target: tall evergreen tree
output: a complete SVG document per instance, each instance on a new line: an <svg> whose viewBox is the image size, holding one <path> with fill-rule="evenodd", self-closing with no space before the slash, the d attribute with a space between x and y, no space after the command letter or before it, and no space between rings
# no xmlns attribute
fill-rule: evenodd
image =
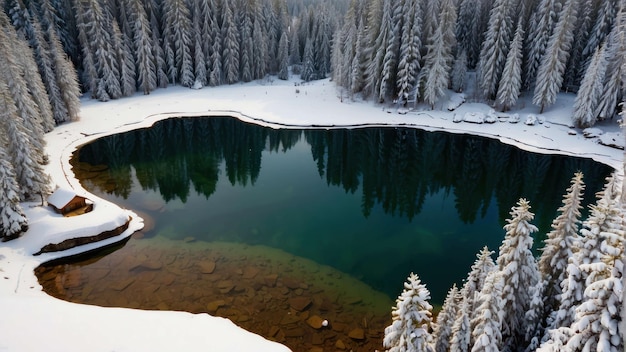
<svg viewBox="0 0 626 352"><path fill-rule="evenodd" d="M139 88L144 94L148 94L157 88L157 79L154 54L152 50L153 46L152 39L152 31L148 21L147 14L140 0L124 0L132 23L131 29L133 33L133 42L136 60L137 74L137 81Z"/></svg>
<svg viewBox="0 0 626 352"><path fill-rule="evenodd" d="M3 133L0 132L0 148L0 236L4 239L14 238L28 229L28 221L21 207L17 184L13 167L9 160L4 146L6 142ZM0 95L5 95L7 92L0 92ZM6 88L6 84L3 88L0 84L0 89Z"/></svg>
<svg viewBox="0 0 626 352"><path fill-rule="evenodd" d="M578 240L578 233L582 206L581 203L585 187L582 173L578 172L571 179L571 184L563 198L563 204L558 210L560 214L557 217L552 223L552 230L547 234L538 265L542 278L546 283L546 288L544 294L548 314L558 308L558 299L561 293L561 282L566 278L568 261L574 254L575 244L574 242Z"/></svg>
<svg viewBox="0 0 626 352"><path fill-rule="evenodd" d="M225 83L230 84L236 83L239 79L239 59L240 51L237 27L236 23L234 19L233 9L234 3L227 1L222 4L223 6L222 38L223 42L222 54L223 64L223 74Z"/></svg>
<svg viewBox="0 0 626 352"><path fill-rule="evenodd" d="M385 329L385 336L383 340L383 346L390 352L410 351L421 352L432 352L431 343L432 337L429 332L429 327L432 321L431 316L432 306L427 302L430 298L430 293L424 284L422 284L418 276L411 273L404 285L404 290L399 296L396 301L396 306L392 311L392 324Z"/></svg>
<svg viewBox="0 0 626 352"><path fill-rule="evenodd" d="M279 65L278 78L286 81L289 77L289 65L288 44L288 40L287 33L283 32L280 39L279 43L279 47L278 58L280 63Z"/></svg>
<svg viewBox="0 0 626 352"><path fill-rule="evenodd" d="M525 317L525 312L528 311L532 296L530 290L537 283L539 276L536 262L531 250L533 242L531 234L537 231L537 227L529 223L535 216L530 210L530 206L527 200L521 198L516 207L513 207L510 213L511 217L504 227L506 234L499 251L497 263L503 279L503 286L502 295L504 320L502 326L503 348L509 349L515 346L523 346L525 335L527 329Z"/></svg>
<svg viewBox="0 0 626 352"><path fill-rule="evenodd" d="M315 79L314 58L312 41L309 39L307 39L304 52L303 63L301 77L303 81L309 81Z"/></svg>
<svg viewBox="0 0 626 352"><path fill-rule="evenodd" d="M485 38L482 44L479 62L479 73L478 82L483 95L488 99L493 99L497 91L497 85L500 79L506 60L509 44L513 36L513 27L515 22L513 15L518 3L514 0L495 0L492 8L490 14L488 29L485 34Z"/></svg>
<svg viewBox="0 0 626 352"><path fill-rule="evenodd" d="M503 311L504 307L502 298L503 285L502 274L498 271L494 271L489 274L486 279L483 288L477 297L478 306L477 311L481 313L475 315L471 325L476 326L472 331L472 337L474 342L471 348L471 352L491 352L500 351L502 344L502 339L501 326L503 319Z"/></svg>
<svg viewBox="0 0 626 352"><path fill-rule="evenodd" d="M453 58L452 53L452 49L456 43L454 31L454 26L456 22L456 8L455 1L449 0L442 0L440 5L441 9L439 20L432 37L428 38L428 52L426 56L423 70L424 74L424 101L434 108L435 104L444 94L450 82L450 70Z"/></svg>
<svg viewBox="0 0 626 352"><path fill-rule="evenodd" d="M622 4L617 15L616 22L607 40L607 64L604 82L598 105L598 119L603 120L611 118L615 115L618 105L618 103L624 94L623 89L625 78L624 66L626 65L626 4Z"/></svg>
<svg viewBox="0 0 626 352"><path fill-rule="evenodd" d="M459 309L459 305L461 298L459 290L455 283L449 291L445 299L441 310L437 316L436 322L433 326L433 330L432 334L433 340L433 346L434 352L445 352L449 351L452 332L452 328Z"/></svg>
<svg viewBox="0 0 626 352"><path fill-rule="evenodd" d="M527 59L525 63L525 79L524 87L527 89L534 85L538 67L544 54L551 34L557 22L557 16L561 8L561 0L541 0L536 4L536 8L532 15L529 28L526 44Z"/></svg>
<svg viewBox="0 0 626 352"><path fill-rule="evenodd" d="M403 10L402 9L403 17L401 35L400 53L398 67L398 79L397 83L398 99L406 104L408 100L412 99L415 95L414 91L416 87L418 74L421 67L420 63L421 57L420 51L421 49L421 36L422 20L421 7L419 3L415 1L404 1Z"/></svg>
<svg viewBox="0 0 626 352"><path fill-rule="evenodd" d="M522 53L524 32L521 21L519 21L517 27L514 38L510 46L503 72L498 88L497 99L497 103L502 107L502 111L506 111L515 105L520 94L522 83L522 74L521 69L523 56Z"/></svg>
<svg viewBox="0 0 626 352"><path fill-rule="evenodd" d="M574 108L572 118L573 123L577 126L585 128L592 126L596 123L598 116L598 103L601 97L602 90L607 64L606 50L605 46L601 46L593 56L582 81L574 103Z"/></svg>
<svg viewBox="0 0 626 352"><path fill-rule="evenodd" d="M173 62L171 57L168 64L170 66L170 77L179 82L182 86L187 87L193 86L195 80L192 53L193 48L192 43L192 27L190 11L184 0L164 0L163 7L163 32L164 42L168 45L165 49L167 56L167 52L173 53Z"/></svg>
<svg viewBox="0 0 626 352"><path fill-rule="evenodd" d="M547 47L538 70L533 99L534 104L540 106L540 113L543 113L545 107L554 103L556 99L557 94L561 88L563 81L563 77L568 59L573 39L573 33L576 22L577 9L579 0L566 0L566 1L559 15L559 19L553 32L549 39Z"/></svg>

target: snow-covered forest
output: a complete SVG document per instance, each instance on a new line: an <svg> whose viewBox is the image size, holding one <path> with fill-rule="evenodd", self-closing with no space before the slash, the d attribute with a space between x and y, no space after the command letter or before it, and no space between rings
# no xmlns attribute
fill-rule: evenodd
<svg viewBox="0 0 626 352"><path fill-rule="evenodd" d="M580 227L581 201L585 188L582 173L577 173L573 178L542 248L540 257L536 259L532 251L533 241L532 234L538 230L531 222L534 217L527 200L522 199L511 210L505 229L506 233L495 262L488 247L481 250L461 288L453 285L434 323L431 314L430 293L415 274L411 274L393 312L393 323L385 331L384 346L390 351L535 351L548 352L571 351L624 351L622 316L623 311L624 219L620 204L622 186L617 178L610 175L603 191L598 193L596 204L590 206L590 214Z"/></svg>
<svg viewBox="0 0 626 352"><path fill-rule="evenodd" d="M79 119L80 98L84 93L103 102L174 85L196 88L257 80L286 79L296 73L304 81L331 77L343 96L360 97L387 104L435 106L448 90L471 93L469 99L488 103L503 111L514 110L519 96L531 96L539 114L555 103L558 92L576 92L572 123L581 128L616 117L624 99L626 68L626 0L232 0L2 0L0 14L0 237L7 239L17 236L29 227L20 202L42 198L52 190L43 166L47 163L44 134L53 130L55 125ZM438 351L538 350L542 351L581 350L623 351L624 345L618 325L622 308L622 280L624 253L624 224L619 201L621 181L611 177L581 228L579 200L584 189L581 175L576 175L564 198L563 205L538 261L532 254L533 215L527 201L521 200L512 210L505 237L495 263L488 248L481 252L462 288L453 287L436 322L431 322L427 288L412 274L393 312L394 321L385 339L386 347L395 351L409 343Z"/></svg>

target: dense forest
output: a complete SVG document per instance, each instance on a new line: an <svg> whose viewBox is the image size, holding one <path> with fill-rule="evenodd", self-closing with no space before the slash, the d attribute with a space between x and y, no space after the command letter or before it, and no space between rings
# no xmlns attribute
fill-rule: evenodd
<svg viewBox="0 0 626 352"><path fill-rule="evenodd" d="M471 93L470 99L486 102L504 111L514 108L520 95L529 95L540 113L555 103L558 92L576 92L572 123L582 128L618 115L624 97L626 66L626 0L233 0L1 0L0 19L0 238L11 239L29 227L20 202L42 198L51 191L49 178L43 170L46 162L44 134L57 124L77 120L83 93L103 102L174 85L195 88L265 79L271 75L283 80L296 73L304 81L330 77L348 97L357 95L383 103L436 105L449 89ZM462 289L453 288L432 332L427 290L416 275L410 276L393 312L394 322L384 340L390 351L416 350L459 351L535 350L541 343L541 351L623 351L624 345L618 326L622 304L623 240L624 233L617 179L611 178L579 231L582 176L575 176L540 259L536 262L531 251L533 226L529 203L522 199L513 209L496 263L487 249L480 255Z"/></svg>

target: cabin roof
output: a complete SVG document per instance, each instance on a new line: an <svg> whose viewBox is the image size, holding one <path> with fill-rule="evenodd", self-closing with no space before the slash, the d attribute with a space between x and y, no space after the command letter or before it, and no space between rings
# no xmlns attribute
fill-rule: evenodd
<svg viewBox="0 0 626 352"><path fill-rule="evenodd" d="M72 190L63 188L59 188L50 195L47 200L48 204L53 206L59 209L62 209L76 197L85 198L77 194Z"/></svg>

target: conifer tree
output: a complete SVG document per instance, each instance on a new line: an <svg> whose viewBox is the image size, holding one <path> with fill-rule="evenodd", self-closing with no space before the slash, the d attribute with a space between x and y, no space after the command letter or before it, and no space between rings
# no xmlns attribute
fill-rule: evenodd
<svg viewBox="0 0 626 352"><path fill-rule="evenodd" d="M540 64L548 43L549 38L556 24L558 14L561 8L561 0L542 0L537 3L536 8L531 17L526 45L527 58L525 66L525 80L524 87L528 89L533 85L536 77L537 70Z"/></svg>
<svg viewBox="0 0 626 352"><path fill-rule="evenodd" d="M398 52L400 40L399 35L399 18L402 12L398 8L401 3L389 0L384 0L383 13L383 19L380 31L383 36L380 41L376 42L381 44L377 49L383 52L381 61L380 80L378 92L378 100L382 102L388 97L393 95L395 88L397 69Z"/></svg>
<svg viewBox="0 0 626 352"><path fill-rule="evenodd" d="M278 58L280 63L279 65L278 78L286 81L289 77L289 67L288 44L288 40L287 33L283 32L280 39L279 43L279 47Z"/></svg>
<svg viewBox="0 0 626 352"><path fill-rule="evenodd" d="M618 326L620 319L620 313L623 308L621 279L624 272L624 242L626 232L624 226L622 208L619 203L621 187L615 196L611 196L608 187L613 186L609 181L603 195L595 206L594 213L602 213L601 223L589 223L591 232L599 231L593 234L600 245L593 246L587 257L582 259L580 269L586 277L586 285L582 302L576 309L576 317L571 327L572 335L567 344L568 349L574 351L594 350L615 352L624 350L624 342L620 337Z"/></svg>
<svg viewBox="0 0 626 352"><path fill-rule="evenodd" d="M503 280L503 287L502 294L504 318L502 328L503 344L504 348L512 348L512 346L522 346L524 342L524 336L527 329L525 317L525 312L528 311L532 296L530 290L537 283L539 276L536 262L531 251L533 242L531 234L537 231L537 227L529 223L535 216L530 211L530 206L527 200L521 198L516 207L513 207L510 213L511 217L504 227L506 234L499 251L499 255L497 261L498 269L501 273Z"/></svg>
<svg viewBox="0 0 626 352"><path fill-rule="evenodd" d="M441 310L437 316L435 325L434 323L432 335L433 339L433 346L434 352L445 352L449 351L450 341L452 334L452 328L459 309L460 293L455 283L452 288L449 290L444 302Z"/></svg>
<svg viewBox="0 0 626 352"><path fill-rule="evenodd" d="M253 58L253 63L254 75L256 79L260 79L266 76L267 70L267 66L266 59L269 55L268 50L269 50L265 39L264 26L261 24L262 20L258 17L254 22L252 38L253 43L255 43L255 51L256 53ZM293 36L296 38L298 36Z"/></svg>
<svg viewBox="0 0 626 352"><path fill-rule="evenodd" d="M514 19L512 17L514 11L516 7L516 1L512 0L495 0L492 8L490 14L488 29L485 34L485 38L482 44L479 62L479 74L478 81L483 95L488 99L494 98L497 91L497 85L505 65L509 44L513 36Z"/></svg>
<svg viewBox="0 0 626 352"><path fill-rule="evenodd" d="M116 20L113 20L112 26L113 30L113 40L116 53L116 57L120 68L120 77L122 96L130 96L136 92L136 83L135 60L134 58L128 42L128 38L123 37L122 33Z"/></svg>
<svg viewBox="0 0 626 352"><path fill-rule="evenodd" d="M0 236L4 239L16 238L20 233L25 232L28 228L28 221L21 207L17 184L13 167L9 160L4 146L6 142L3 133L0 132L0 155ZM0 92L0 96L7 93Z"/></svg>
<svg viewBox="0 0 626 352"><path fill-rule="evenodd" d="M222 69L222 32L219 25L218 21L217 12L216 8L213 8L212 17L211 38L213 38L212 52L210 57L211 67L211 71L209 75L209 86L216 86L222 83L223 70Z"/></svg>
<svg viewBox="0 0 626 352"><path fill-rule="evenodd" d="M472 337L474 342L471 348L471 352L491 352L500 351L502 344L502 339L501 326L503 318L503 311L504 307L502 298L503 282L500 271L494 271L489 274L486 279L483 288L477 297L478 308L477 313L472 321L472 325L476 327L472 331Z"/></svg>
<svg viewBox="0 0 626 352"><path fill-rule="evenodd" d="M557 217L552 223L552 230L547 234L538 265L542 278L546 283L546 287L544 295L548 314L552 311L558 308L558 298L561 293L561 282L566 278L568 261L574 254L575 243L578 239L578 233L582 206L581 203L585 187L582 173L577 172L573 177L569 188L563 198L563 204L558 210L560 214Z"/></svg>
<svg viewBox="0 0 626 352"><path fill-rule="evenodd" d="M519 21L517 27L514 38L510 46L503 72L498 88L497 99L497 103L502 106L502 111L506 111L515 105L519 96L522 84L522 77L521 68L523 56L522 53L524 32L521 21Z"/></svg>
<svg viewBox="0 0 626 352"><path fill-rule="evenodd" d="M432 306L427 302L430 298L430 293L424 284L422 284L418 276L411 273L404 285L404 290L398 297L396 301L396 306L392 311L392 324L385 329L385 335L383 341L383 346L390 352L412 351L419 352L431 352L432 348L430 345L432 341L432 337L429 332L429 326L432 320L431 316Z"/></svg>
<svg viewBox="0 0 626 352"><path fill-rule="evenodd" d="M170 57L168 61L170 73L170 77L179 82L183 87L192 87L195 82L192 53L192 38L191 34L192 26L191 22L190 11L185 1L181 0L164 0L163 7L163 33L166 56Z"/></svg>
<svg viewBox="0 0 626 352"><path fill-rule="evenodd" d="M617 15L616 22L609 36L607 43L607 64L604 81L598 104L598 119L601 120L612 118L615 114L619 102L623 95L623 91L621 87L624 85L625 76L626 54L626 4L621 4Z"/></svg>
<svg viewBox="0 0 626 352"><path fill-rule="evenodd" d="M606 38L612 30L616 17L618 0L606 0L599 2L599 6L595 20L595 22L591 30L587 41L582 53L583 54L582 61L586 62L605 41Z"/></svg>
<svg viewBox="0 0 626 352"><path fill-rule="evenodd" d="M139 88L144 94L148 94L157 88L157 79L154 54L152 50L153 46L152 41L152 32L148 21L147 14L140 0L124 0L127 7L132 24L131 29L133 33L133 43L136 56L137 78Z"/></svg>
<svg viewBox="0 0 626 352"><path fill-rule="evenodd" d="M304 54L302 70L301 76L302 80L306 81L310 81L314 79L315 75L314 66L314 58L312 41L309 39L307 39L305 47Z"/></svg>
<svg viewBox="0 0 626 352"><path fill-rule="evenodd" d="M467 352L471 350L471 337L470 308L469 300L467 299L468 295L466 292L462 292L463 298L461 302L457 316L452 327L450 342L450 351Z"/></svg>
<svg viewBox="0 0 626 352"><path fill-rule="evenodd" d="M201 8L203 3L205 8L208 6L208 2L204 1L192 0L192 28L193 58L194 67L193 74L195 78L194 87L197 85L206 86L208 82L207 65L207 56L205 56L208 50L208 29L206 32L202 21L207 19L203 17L203 12Z"/></svg>
<svg viewBox="0 0 626 352"><path fill-rule="evenodd" d="M575 100L572 118L574 125L585 128L592 126L596 123L598 115L598 103L604 81L607 60L605 46L601 46L593 56L583 79Z"/></svg>
<svg viewBox="0 0 626 352"><path fill-rule="evenodd" d="M455 2L450 0L442 0L440 5L441 11L437 26L432 36L428 40L428 51L425 57L425 62L423 70L424 74L424 100L433 108L438 99L444 95L445 91L448 87L450 78L449 75L453 59L452 50L456 43L454 28L457 18L456 13Z"/></svg>
<svg viewBox="0 0 626 352"><path fill-rule="evenodd" d="M405 1L403 7L403 23L402 21L400 52L398 67L398 80L397 84L398 94L398 99L405 103L415 95L414 92L420 67L421 32L422 22L421 7L416 1Z"/></svg>
<svg viewBox="0 0 626 352"><path fill-rule="evenodd" d="M577 17L577 8L580 0L566 0L559 15L559 19L554 30L550 38L538 69L535 89L533 99L534 104L540 106L540 113L543 113L545 107L554 103L556 99L557 94L562 86L565 69L569 56L569 52L573 39L573 34Z"/></svg>
<svg viewBox="0 0 626 352"><path fill-rule="evenodd" d="M223 13L222 34L223 46L222 50L223 70L224 79L225 83L230 84L236 83L239 79L239 59L240 51L238 34L232 7L234 5L230 2L223 2Z"/></svg>

